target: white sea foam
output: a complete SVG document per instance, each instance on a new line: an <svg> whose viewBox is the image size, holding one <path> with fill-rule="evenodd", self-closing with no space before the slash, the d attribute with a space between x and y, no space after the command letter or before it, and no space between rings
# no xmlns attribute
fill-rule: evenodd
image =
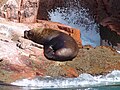
<svg viewBox="0 0 120 90"><path fill-rule="evenodd" d="M80 75L79 77L75 78L65 78L61 77L57 78L49 77L43 77L43 78L41 77L29 80L29 79L18 80L12 83L10 83L14 85L21 86L35 88L43 88L41 89L46 88L73 88L77 87L75 88L80 87L82 88L87 87L94 87L98 86L111 85L120 84L120 72L119 70L115 70L105 76L101 75L99 76L93 76L89 74L85 73Z"/></svg>

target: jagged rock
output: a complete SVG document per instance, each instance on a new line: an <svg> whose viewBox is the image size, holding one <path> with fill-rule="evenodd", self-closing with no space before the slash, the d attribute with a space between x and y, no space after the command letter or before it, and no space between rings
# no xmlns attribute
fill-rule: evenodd
<svg viewBox="0 0 120 90"><path fill-rule="evenodd" d="M39 23L32 23L28 25L30 28L36 28L40 27L45 28L49 28L59 30L63 32L68 34L74 38L81 48L82 41L81 38L81 34L80 30L76 29L66 25L60 23L48 21L40 20L36 21Z"/></svg>
<svg viewBox="0 0 120 90"><path fill-rule="evenodd" d="M39 23L28 24L16 23L0 18L0 55L0 72L1 70L0 76L3 78L0 78L1 81L7 82L11 82L21 78L32 78L36 76L43 76L47 75L47 67L48 67L53 64L53 65L57 62L53 61L47 60L43 54L43 50L42 45L39 45L29 40L23 38L25 29L26 30L28 30L32 28L47 28L56 29L68 34L75 38L76 40L79 44L81 47L80 31L69 26L64 25L59 23L50 22L46 21L39 21ZM75 73L76 71L77 70L70 71L68 67L63 67L66 72L69 72L65 74L70 77L77 76L79 75ZM75 34L78 33L78 36L73 35ZM80 38L78 40L77 36L78 37ZM70 67L71 69L73 68L71 67Z"/></svg>
<svg viewBox="0 0 120 90"><path fill-rule="evenodd" d="M79 49L79 52L76 58L75 57L72 61L68 61L62 62L54 61L46 59L44 55L43 54L43 50L41 46L39 48L39 44L37 47L36 43L33 42L29 40L22 38L24 30L31 28L44 27L58 29L64 28L61 30L66 30L71 31L72 29L74 33L74 29L70 27L62 25L62 24L45 21L40 21L39 23L33 24L27 25L29 24L23 24L3 21L1 19L0 29L1 27L3 28L0 34L1 35L0 44L1 42L0 49L0 81L10 83L16 80L26 78L30 79L35 77L38 76L50 76L57 77L61 76L66 77L76 77L83 73L89 73L94 75L99 74L105 74L109 72L109 71L116 70L114 69L120 70L119 66L120 58L120 54L118 53L113 49L109 47L102 46L94 48L92 46L88 45L84 46ZM17 36L16 35L18 36L17 39L12 39ZM22 45L17 45L19 43ZM11 24L12 26L9 25ZM5 38L2 37L4 36ZM4 25L4 29L3 27Z"/></svg>
<svg viewBox="0 0 120 90"><path fill-rule="evenodd" d="M104 26L105 27L106 27L112 31L115 31L119 36L120 34L120 16L118 15L119 16L114 16L108 17L102 20L100 24Z"/></svg>
<svg viewBox="0 0 120 90"><path fill-rule="evenodd" d="M0 16L13 21L20 22L28 22L26 23L36 22L37 15L37 11L39 6L39 0L1 0L0 5Z"/></svg>
<svg viewBox="0 0 120 90"><path fill-rule="evenodd" d="M37 17L39 19L43 19L48 20L49 18L49 13L52 9L53 12L57 10L58 8L58 13L59 11L58 7L59 8L61 8L61 13L60 11L61 15L63 13L70 13L69 10L69 8L72 8L77 10L80 11L81 7L81 6L85 8L85 9L89 9L89 11L86 11L89 13L90 17L93 21L94 18L94 21L98 24L100 24L103 25L106 29L107 27L106 31L102 31L102 36L101 33L101 29L100 31L100 35L102 40L101 41L101 45L111 46L117 49L118 50L120 50L120 38L119 40L120 36L120 14L119 16L120 8L119 3L120 1L118 0L89 0L91 1L87 0L72 0L68 1L62 0L58 0L54 1L54 0L51 1L53 2L49 2L52 0L49 0L48 1L47 3L46 0L41 0L39 4L39 9ZM82 24L87 25L83 23L85 22L82 22L83 19L80 19L79 17L77 17L78 21L77 23L80 24ZM65 17L63 14L63 18L68 18L68 22L71 18L69 18L69 14L68 16L66 15ZM80 12L75 12L78 13L74 15L78 16ZM107 38L103 39L104 35ZM65 9L67 6L68 10L68 11ZM89 23L88 28L90 25ZM107 30L108 28L109 30L109 31Z"/></svg>
<svg viewBox="0 0 120 90"><path fill-rule="evenodd" d="M104 27L103 31L102 29L100 34L101 36L101 45L106 46L110 46L119 51L120 49L120 35L119 35L115 32L110 30L105 27ZM104 33L104 34L103 35L103 33Z"/></svg>
<svg viewBox="0 0 120 90"><path fill-rule="evenodd" d="M68 34L69 34L79 43L80 47L82 47L81 42L80 35L80 31L76 29L74 29L68 26L53 22L39 20L38 23L24 24L9 22L2 19L0 21L0 41L1 45L0 46L0 81L7 82L9 83L19 79L28 78L30 79L37 76L57 76L72 77L76 77L80 74L85 73L89 73L94 75L101 74L105 74L113 70L120 70L120 54L118 53L113 49L109 47L102 46L94 48L90 46L89 45L79 49L79 52L76 58L75 58L71 61L61 62L49 60L44 57L42 47L38 48L39 46L29 40L22 38L24 30L27 30L33 28L48 28L60 30ZM29 19L28 20L24 19L22 20L28 21ZM101 7L101 2L99 4ZM9 15L12 16L13 14ZM22 10L21 13L23 13ZM101 22L101 17L100 20Z"/></svg>

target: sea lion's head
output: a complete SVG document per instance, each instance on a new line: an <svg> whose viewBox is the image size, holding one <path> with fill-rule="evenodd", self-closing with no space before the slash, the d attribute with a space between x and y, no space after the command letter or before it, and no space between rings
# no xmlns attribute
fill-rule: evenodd
<svg viewBox="0 0 120 90"><path fill-rule="evenodd" d="M27 29L25 32L24 30L24 38L32 40L31 39L33 38L34 34L35 33L31 30L28 31Z"/></svg>
<svg viewBox="0 0 120 90"><path fill-rule="evenodd" d="M39 31L32 29L30 30L28 30L24 31L24 38L27 39L32 40L34 42L41 44L42 41L40 33L37 32Z"/></svg>
<svg viewBox="0 0 120 90"><path fill-rule="evenodd" d="M60 31L47 28L37 28L33 29L24 31L24 38L31 40L35 42L43 45L47 42L51 40L53 38L58 36L61 32Z"/></svg>
<svg viewBox="0 0 120 90"><path fill-rule="evenodd" d="M46 42L45 38L46 38L44 34L43 33L43 29L32 29L30 30L25 30L24 33L24 38L27 39L28 39L40 44L44 44L45 40Z"/></svg>

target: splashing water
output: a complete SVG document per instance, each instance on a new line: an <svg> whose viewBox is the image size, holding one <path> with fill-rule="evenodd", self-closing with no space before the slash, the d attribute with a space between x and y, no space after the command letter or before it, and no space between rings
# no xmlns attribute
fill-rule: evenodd
<svg viewBox="0 0 120 90"><path fill-rule="evenodd" d="M103 75L97 76L93 76L89 74L83 73L85 74L78 75L80 76L76 78L72 78L56 77L48 77L50 76L46 77L38 77L34 79L29 80L29 79L18 80L12 83L11 84L19 86L22 86L32 88L42 88L40 89L49 88L78 88L78 87L80 88L91 87L89 88L94 87L100 86L111 85L120 85L120 72L119 70L115 70L110 73L104 76Z"/></svg>
<svg viewBox="0 0 120 90"><path fill-rule="evenodd" d="M60 23L68 25L78 29L80 29L81 33L82 44L85 45L93 45L91 46L95 47L100 45L100 37L99 33L97 33L96 29L97 31L97 25L95 24L93 24L94 21L91 20L85 17L85 16L89 16L90 15L86 12L81 12L83 11L87 11L83 9L84 10L80 11L80 15L79 17L83 18L84 23L74 23L72 22L77 22L78 18L79 19L76 15L75 12L77 11L74 9L71 10L70 8L70 12L72 13L68 13L67 16L69 19L67 20L63 18L65 18L63 14L67 14L65 13L61 13L58 11L62 9L58 8L54 11L53 12L49 12L49 14L51 21L57 22L61 22ZM90 25L87 25L85 22L85 21L90 24ZM90 30L85 29L87 28ZM89 23L91 23L92 21L92 24Z"/></svg>

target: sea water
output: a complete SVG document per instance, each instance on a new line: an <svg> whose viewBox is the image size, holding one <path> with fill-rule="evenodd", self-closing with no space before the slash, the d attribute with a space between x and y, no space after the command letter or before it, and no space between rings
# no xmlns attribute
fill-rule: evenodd
<svg viewBox="0 0 120 90"><path fill-rule="evenodd" d="M89 74L85 73L84 73L80 75L78 76L80 77L74 78L70 78L58 77L54 77L54 78L49 76L43 77L37 77L33 79L26 79L18 80L14 82L10 83L13 85L20 86L22 86L17 89L20 90L18 89L23 90L36 89L53 90L120 90L120 72L119 70L115 70L113 71L112 71L106 75L93 76Z"/></svg>

